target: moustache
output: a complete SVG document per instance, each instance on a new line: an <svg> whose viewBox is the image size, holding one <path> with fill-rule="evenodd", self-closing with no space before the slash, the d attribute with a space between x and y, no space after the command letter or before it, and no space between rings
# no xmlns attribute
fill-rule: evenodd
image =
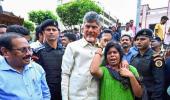
<svg viewBox="0 0 170 100"><path fill-rule="evenodd" d="M29 57L29 60L32 56L33 55L28 55L22 58L24 59L28 59Z"/></svg>

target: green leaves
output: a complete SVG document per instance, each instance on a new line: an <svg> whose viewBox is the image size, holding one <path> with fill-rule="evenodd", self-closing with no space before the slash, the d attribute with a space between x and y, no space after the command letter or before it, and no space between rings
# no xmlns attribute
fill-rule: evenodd
<svg viewBox="0 0 170 100"><path fill-rule="evenodd" d="M26 21L24 20L23 26L25 27L32 32L34 31L35 27L34 28L34 23L30 21Z"/></svg>
<svg viewBox="0 0 170 100"><path fill-rule="evenodd" d="M40 10L38 11L32 11L28 13L29 16L29 20L36 23L37 24L41 24L41 22L47 19L52 19L57 20L57 18L52 12L47 10L48 11L44 11Z"/></svg>
<svg viewBox="0 0 170 100"><path fill-rule="evenodd" d="M75 1L64 4L57 7L56 11L64 25L67 26L72 27L72 25L78 25L82 24L83 20L83 16L84 16L86 12L91 11L96 11L97 13L101 13L101 9L94 1L90 0L75 0Z"/></svg>

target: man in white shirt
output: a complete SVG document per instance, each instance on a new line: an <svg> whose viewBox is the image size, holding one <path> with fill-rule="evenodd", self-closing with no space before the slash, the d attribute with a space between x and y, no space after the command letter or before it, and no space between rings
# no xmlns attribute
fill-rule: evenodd
<svg viewBox="0 0 170 100"><path fill-rule="evenodd" d="M77 41L70 43L66 48L65 53L63 57L62 64L62 80L61 84L62 92L62 99L65 100L99 100L98 85L98 79L95 78L91 75L89 70L91 62L97 49L96 42L97 44L97 37L100 33L101 26L100 19L100 15L95 12L92 11L85 14L83 22L83 38Z"/></svg>
<svg viewBox="0 0 170 100"><path fill-rule="evenodd" d="M30 43L31 48L35 49L41 47L43 43L44 37L44 36L40 27L41 26L37 26L35 30L36 31L35 35L36 33L36 41L31 43L31 45Z"/></svg>
<svg viewBox="0 0 170 100"><path fill-rule="evenodd" d="M121 36L126 35L128 35L132 37L132 39L135 35L131 29L130 27L130 23L128 23L130 22L126 23L125 30L122 30L121 35Z"/></svg>

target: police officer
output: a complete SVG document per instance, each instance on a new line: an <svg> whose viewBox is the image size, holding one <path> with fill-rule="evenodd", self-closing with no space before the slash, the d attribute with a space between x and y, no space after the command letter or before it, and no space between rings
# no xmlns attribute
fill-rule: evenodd
<svg viewBox="0 0 170 100"><path fill-rule="evenodd" d="M162 57L158 54L153 51L150 47L150 43L153 35L153 32L149 29L141 29L137 34L134 39L135 39L135 42L138 49L138 53L134 56L132 57L131 62L130 64L136 67L138 71L142 78L143 83L146 88L148 97L148 100L163 100L164 82L164 61Z"/></svg>
<svg viewBox="0 0 170 100"><path fill-rule="evenodd" d="M46 75L47 83L50 89L51 96L51 100L62 100L61 97L61 67L62 57L64 53L64 50L62 46L58 41L59 34L59 30L57 21L50 19L48 19L43 22L42 21L41 28L42 32L45 37L45 43L40 47L34 50L34 55L36 55L38 59L37 60L37 61L44 69L46 73Z"/></svg>

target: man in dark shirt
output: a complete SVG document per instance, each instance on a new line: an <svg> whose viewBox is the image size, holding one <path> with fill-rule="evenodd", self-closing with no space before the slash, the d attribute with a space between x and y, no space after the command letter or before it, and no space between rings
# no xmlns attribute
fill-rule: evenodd
<svg viewBox="0 0 170 100"><path fill-rule="evenodd" d="M137 69L143 80L141 81L143 82L145 87L146 87L148 98L148 100L163 100L164 82L164 61L162 57L158 54L154 53L154 51L150 48L150 44L153 32L149 29L141 29L137 34L134 39L135 39L135 42L138 49L138 52L134 57L133 56L130 64L137 68Z"/></svg>
<svg viewBox="0 0 170 100"><path fill-rule="evenodd" d="M58 24L57 22L51 19L48 19L43 22L42 22L41 26L42 32L45 37L46 41L45 41L44 45L34 50L35 53L34 53L37 57L38 58L37 61L44 69L46 73L46 75L47 83L50 89L51 96L51 100L62 100L61 97L61 66L62 58L64 51L64 50L61 44L59 44L58 39L59 35L59 31Z"/></svg>

